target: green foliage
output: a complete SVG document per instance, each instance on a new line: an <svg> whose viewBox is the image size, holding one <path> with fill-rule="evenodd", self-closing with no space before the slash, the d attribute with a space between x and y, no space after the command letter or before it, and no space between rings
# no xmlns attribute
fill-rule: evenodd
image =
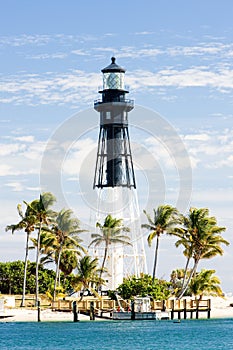
<svg viewBox="0 0 233 350"><path fill-rule="evenodd" d="M190 283L191 279L195 275L199 262L203 259L209 259L214 257L218 255L223 255L224 251L221 245L224 244L229 246L229 242L224 239L221 234L225 231L226 228L217 226L217 221L215 217L209 216L209 210L206 208L190 208L189 213L187 217L183 216L183 227L176 231L176 234L179 238L176 243L176 247L183 245L184 249L183 254L187 257L186 270L187 271L190 259L193 259L193 267L189 276L189 277L185 283L185 276L183 281L184 281L181 293L179 295L179 299L183 296Z"/></svg>
<svg viewBox="0 0 233 350"><path fill-rule="evenodd" d="M141 297L149 296L156 300L165 300L169 298L170 293L169 289L170 283L163 280L155 279L153 283L152 276L146 274L142 274L140 278L135 277L137 276L132 276L125 278L123 282L117 289L118 294L124 299L131 299L136 296L143 296Z"/></svg>
<svg viewBox="0 0 233 350"><path fill-rule="evenodd" d="M200 300L204 294L214 296L220 296L224 295L220 287L220 282L219 278L215 275L213 274L217 271L213 270L208 270L202 269L201 272L197 273L192 279L189 286L192 294L196 296L200 295Z"/></svg>
<svg viewBox="0 0 233 350"><path fill-rule="evenodd" d="M98 267L98 258L96 258L92 259L90 256L86 255L84 257L79 260L77 268L78 273L74 278L72 282L72 283L76 291L83 289L83 291L90 289L93 294L97 294L95 290L95 288L98 284L100 282L99 278L99 274L100 270ZM101 281L102 285L104 282L102 279Z"/></svg>
<svg viewBox="0 0 233 350"><path fill-rule="evenodd" d="M14 261L12 262L5 262L7 263L0 262L0 292L3 294L22 294L23 285L24 269L24 261ZM40 287L39 292L42 294L46 293L49 288L53 286L55 275L55 270L46 269L41 264L39 267L39 279ZM32 294L35 292L36 278L36 263L28 261L26 293L28 294ZM61 284L65 291L71 288L71 282L73 277L71 274L68 278L64 278L64 274L61 274Z"/></svg>

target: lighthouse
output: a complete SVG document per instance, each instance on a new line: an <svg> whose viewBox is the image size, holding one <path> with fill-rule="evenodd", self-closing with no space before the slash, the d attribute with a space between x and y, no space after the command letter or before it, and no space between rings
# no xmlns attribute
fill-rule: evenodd
<svg viewBox="0 0 233 350"><path fill-rule="evenodd" d="M101 70L103 77L103 85L100 91L101 98L94 101L94 109L100 114L100 125L93 188L98 194L98 207L96 220L103 222L106 215L110 214L114 217L123 219L124 225L130 228L129 238L130 236L131 246L125 246L114 244L109 249L106 267L108 272L105 277L107 283L105 288L113 290L123 281L123 277L131 275L139 276L142 272L146 273L147 271L143 239L141 234L140 215L137 196L136 183L128 127L128 113L134 109L134 101L125 97L129 92L124 83L125 74L126 70L117 64L115 57L112 57L109 65ZM94 255L101 260L103 257L103 250L95 250Z"/></svg>
<svg viewBox="0 0 233 350"><path fill-rule="evenodd" d="M132 159L129 137L128 126L128 114L134 107L134 101L126 98L127 90L125 90L124 81L125 69L116 64L115 56L110 60L112 60L111 64L102 70L103 76L103 90L98 92L102 94L102 98L94 102L94 109L100 113L100 128L94 182L94 188L113 187L119 187L136 188L135 178Z"/></svg>

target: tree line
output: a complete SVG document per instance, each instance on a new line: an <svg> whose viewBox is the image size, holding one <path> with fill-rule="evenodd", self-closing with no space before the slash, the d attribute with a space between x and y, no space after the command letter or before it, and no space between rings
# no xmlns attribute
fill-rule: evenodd
<svg viewBox="0 0 233 350"><path fill-rule="evenodd" d="M26 209L24 213L21 205L16 206L21 220L15 224L8 225L5 230L13 232L20 230L24 230L26 234L23 287L21 305L24 306L28 274L28 255L31 241L36 250L35 273L35 301L37 305L40 290L42 293L41 282L39 276L41 265L53 262L56 266L53 278L53 300L55 300L57 291L61 285L61 273L64 278L71 275L73 270L77 272L72 277L72 285L76 290L88 289L97 294L99 288L104 284L103 274L106 270L105 266L108 253L109 245L120 243L126 245L131 245L129 237L125 233L129 232L129 228L123 225L123 220L107 215L103 224L97 222L95 226L99 229L99 233L91 233L92 240L89 246L104 245L104 254L101 266L97 258L92 258L82 244L80 234L86 231L80 227L80 222L70 209L63 209L57 213L52 207L56 200L53 194L49 192L44 192L38 198L29 203L24 202ZM118 289L119 293L124 294L123 290L127 290L132 283L131 290L141 290L135 287L135 283L148 284L155 288L149 293L156 297L155 290L159 290L165 298L171 292L180 298L188 292L203 294L204 290L211 290L219 294L221 290L219 286L220 281L213 276L214 270L204 270L198 273L197 269L199 262L203 259L210 259L217 255L223 255L222 245L230 244L222 237L225 227L218 227L216 217L210 216L208 208L190 208L188 215L183 215L175 208L169 205L162 205L153 210L153 216L144 211L148 223L142 224L142 228L148 231L148 243L150 247L155 240L154 264L152 276L143 275L139 278L135 276L129 276ZM186 266L182 269L172 271L170 284L163 283L155 277L158 263L159 245L161 237L166 234L176 236L176 247L183 246L183 253L186 259ZM36 232L36 237L31 237L32 232ZM203 279L208 282L204 288ZM169 290L167 294L164 289Z"/></svg>

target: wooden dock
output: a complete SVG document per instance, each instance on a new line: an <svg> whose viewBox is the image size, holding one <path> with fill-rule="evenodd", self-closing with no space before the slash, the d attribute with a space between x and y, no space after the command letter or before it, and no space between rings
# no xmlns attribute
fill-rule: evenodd
<svg viewBox="0 0 233 350"><path fill-rule="evenodd" d="M179 320L183 317L183 319L185 319L190 318L190 319L194 318L198 319L200 314L201 312L201 314L205 313L207 318L209 319L210 318L211 308L211 301L210 299L206 300L199 300L193 299L195 300L185 299L178 300L172 299L174 300L170 300L170 311L171 319L173 320L176 315Z"/></svg>
<svg viewBox="0 0 233 350"><path fill-rule="evenodd" d="M199 300L188 298L183 298L180 300L175 299L171 299L164 301L153 301L151 304L151 311L158 313L166 312L171 320L178 319L191 319L195 318L197 319L201 316L205 316L205 318L210 318L211 314L211 299L203 300ZM91 309L96 316L105 318L104 314L105 315L112 312L117 310L119 307L116 301L107 299L108 298L99 300L96 298L87 298L80 301L76 301L77 309L80 313L89 314ZM73 300L59 300L54 302L52 306L54 310L65 311L72 311ZM128 311L129 309L129 301L121 301L121 305L123 310Z"/></svg>

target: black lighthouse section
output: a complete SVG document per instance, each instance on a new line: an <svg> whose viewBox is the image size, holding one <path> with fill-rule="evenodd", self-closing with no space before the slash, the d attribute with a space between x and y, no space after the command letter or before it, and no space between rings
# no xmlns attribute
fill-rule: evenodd
<svg viewBox="0 0 233 350"><path fill-rule="evenodd" d="M134 108L134 101L125 98L126 93L128 93L124 86L124 80L125 70L115 63L115 59L113 56L111 64L102 70L103 76L103 90L99 91L102 95L102 99L94 101L94 109L100 113L100 128L94 182L93 187L101 188L106 187L121 187L136 188L135 178L132 159L128 128L128 112Z"/></svg>

